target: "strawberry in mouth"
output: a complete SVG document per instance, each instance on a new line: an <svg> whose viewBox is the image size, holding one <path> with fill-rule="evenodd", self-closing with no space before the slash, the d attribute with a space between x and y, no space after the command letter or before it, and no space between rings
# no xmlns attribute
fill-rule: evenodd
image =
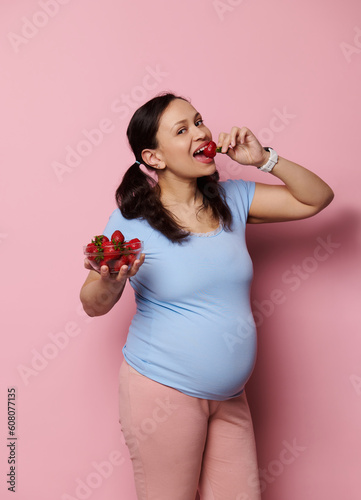
<svg viewBox="0 0 361 500"><path fill-rule="evenodd" d="M200 148L196 150L193 156L197 157L198 160L201 161L208 163L209 162L205 160L213 160L213 159L216 155L216 153L220 153L221 151L221 147L217 147L215 142L214 141L210 141L207 143L203 144Z"/></svg>
<svg viewBox="0 0 361 500"><path fill-rule="evenodd" d="M214 158L216 155L216 153L220 153L222 149L221 147L217 147L214 141L210 141L204 150L204 155L210 158Z"/></svg>
<svg viewBox="0 0 361 500"><path fill-rule="evenodd" d="M209 145L213 143L215 147L216 146L214 142L212 141L203 143L193 154L193 157L199 161L203 163L212 163L214 158L215 154L212 156L209 155L208 150Z"/></svg>

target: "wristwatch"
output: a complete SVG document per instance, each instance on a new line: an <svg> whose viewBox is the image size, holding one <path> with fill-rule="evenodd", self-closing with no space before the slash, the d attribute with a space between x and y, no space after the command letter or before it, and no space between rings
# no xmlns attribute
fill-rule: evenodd
<svg viewBox="0 0 361 500"><path fill-rule="evenodd" d="M274 167L278 161L278 155L276 152L276 151L269 147L264 147L264 150L270 152L270 156L268 162L264 165L260 167L258 167L258 169L264 172L271 172Z"/></svg>

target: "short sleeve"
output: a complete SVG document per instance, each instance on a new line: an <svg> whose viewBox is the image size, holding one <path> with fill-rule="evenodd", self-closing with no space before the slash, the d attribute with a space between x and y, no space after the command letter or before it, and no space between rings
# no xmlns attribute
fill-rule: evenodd
<svg viewBox="0 0 361 500"><path fill-rule="evenodd" d="M236 210L239 214L244 223L247 221L249 210L254 196L255 190L255 185L256 185L254 181L245 181L241 179L235 180L230 179L221 183L221 184L225 190L227 198L227 203L232 206L233 210Z"/></svg>
<svg viewBox="0 0 361 500"><path fill-rule="evenodd" d="M140 239L145 244L151 234L154 230L148 223L146 220L137 218L135 219L128 219L124 218L119 208L116 208L111 214L103 232L104 235L110 239L114 231L119 230L121 231L127 241L131 239L136 238Z"/></svg>
<svg viewBox="0 0 361 500"><path fill-rule="evenodd" d="M104 230L102 234L106 236L110 239L111 235L122 226L122 218L123 220L121 213L119 209L117 209L113 211L113 212L110 216Z"/></svg>

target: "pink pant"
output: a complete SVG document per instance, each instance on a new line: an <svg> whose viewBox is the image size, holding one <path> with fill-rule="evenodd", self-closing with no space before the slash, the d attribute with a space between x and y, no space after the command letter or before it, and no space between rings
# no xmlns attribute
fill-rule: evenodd
<svg viewBox="0 0 361 500"><path fill-rule="evenodd" d="M123 434L132 459L137 496L139 500L195 500L198 488L201 500L261 500L260 492L255 442L251 417L245 393L236 398L220 402L188 396L174 389L151 380L139 373L123 361L119 375L120 419Z"/></svg>

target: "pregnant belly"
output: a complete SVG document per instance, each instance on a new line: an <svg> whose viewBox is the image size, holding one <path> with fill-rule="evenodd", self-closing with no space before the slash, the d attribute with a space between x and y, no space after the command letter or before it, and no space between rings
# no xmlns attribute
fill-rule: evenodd
<svg viewBox="0 0 361 500"><path fill-rule="evenodd" d="M196 336L188 335L178 336L170 342L166 342L166 338L154 338L146 345L140 345L136 335L129 335L123 351L126 360L138 371L144 375L156 381L174 388L188 395L205 399L223 400L238 396L252 373L256 359L257 343L256 332L253 327L243 336L236 332L206 332L202 335ZM143 356L139 354L143 351Z"/></svg>
<svg viewBox="0 0 361 500"><path fill-rule="evenodd" d="M208 395L207 399L227 399L239 395L249 378L253 370L256 358L257 345L256 340L256 336L252 335L238 344L233 345L232 351L219 348L218 350L210 352L206 348L203 356L201 352L198 358L198 363L194 363L194 368L191 373L195 386L204 394Z"/></svg>

